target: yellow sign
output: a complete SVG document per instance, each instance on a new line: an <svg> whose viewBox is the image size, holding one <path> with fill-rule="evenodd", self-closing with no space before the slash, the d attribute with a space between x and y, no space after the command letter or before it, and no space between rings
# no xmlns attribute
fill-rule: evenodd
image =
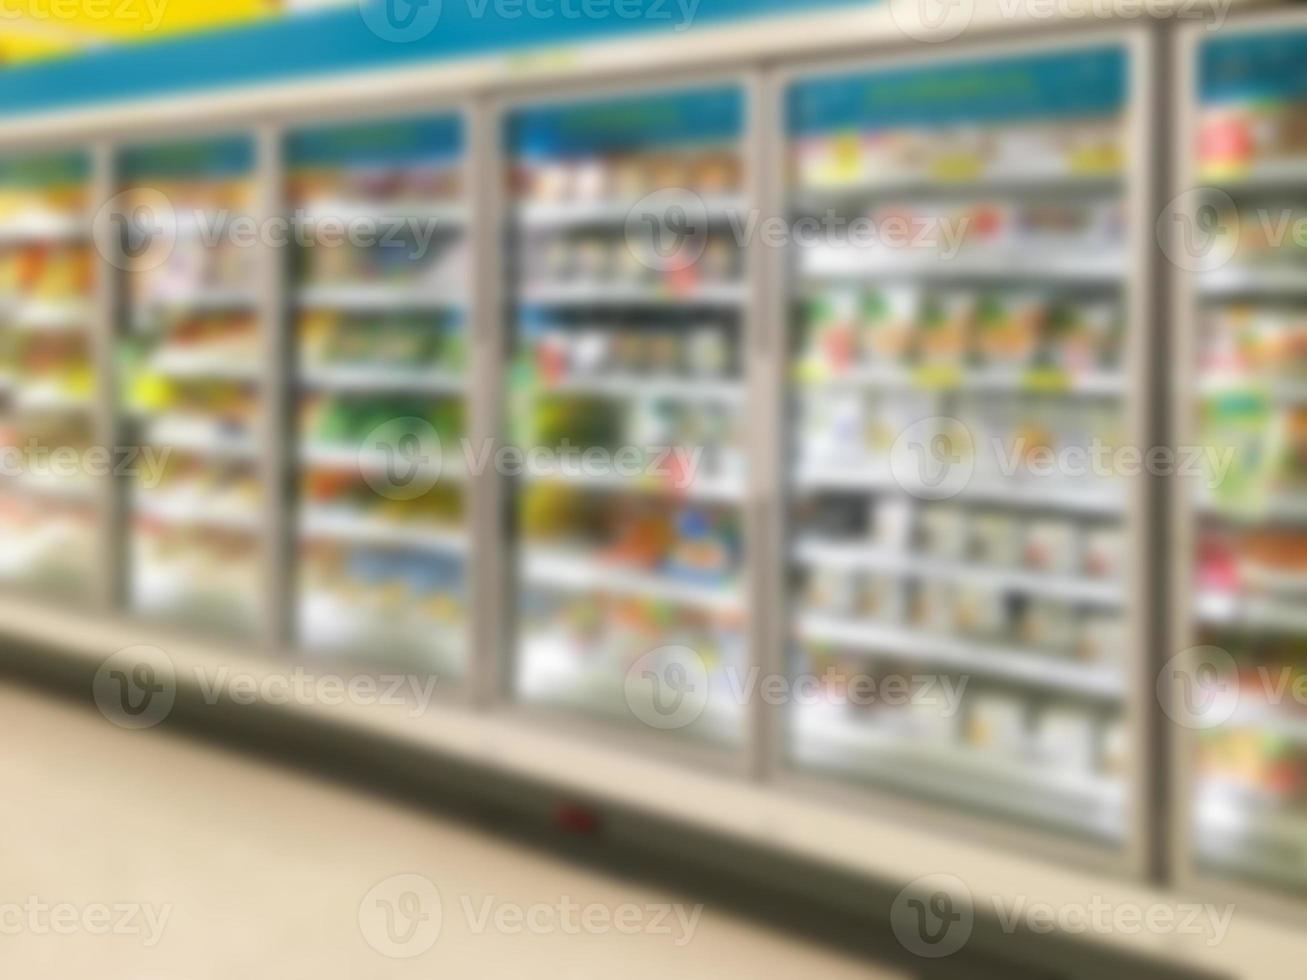
<svg viewBox="0 0 1307 980"><path fill-rule="evenodd" d="M0 0L0 58L7 64L75 54L109 44L150 41L172 34L239 24L282 14L285 0Z"/></svg>

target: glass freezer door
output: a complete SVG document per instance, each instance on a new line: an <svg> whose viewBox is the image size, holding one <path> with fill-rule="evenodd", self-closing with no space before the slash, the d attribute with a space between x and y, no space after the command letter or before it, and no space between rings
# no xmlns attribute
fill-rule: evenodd
<svg viewBox="0 0 1307 980"><path fill-rule="evenodd" d="M743 209L745 94L731 85L520 108L507 116L510 243L508 386L511 457L502 462L514 485L516 630L509 684L518 701L722 744L740 739L744 710L731 685L745 664L744 538L742 524L746 480L743 345L746 293L741 243L730 228Z"/></svg>
<svg viewBox="0 0 1307 980"><path fill-rule="evenodd" d="M1195 191L1173 259L1193 273L1194 305L1186 318L1185 421L1207 465L1201 479L1189 481L1190 583L1186 613L1189 649L1177 667L1173 719L1186 728L1191 863L1210 876L1307 891L1307 493L1307 234L1307 26L1205 41L1199 46Z"/></svg>
<svg viewBox="0 0 1307 980"><path fill-rule="evenodd" d="M0 160L0 402L4 405L0 420L0 535L5 543L0 560L0 582L33 588L60 598L89 599L97 572L98 494L107 466L88 453L96 441L94 421L95 375L91 329L95 266L89 214L90 163L86 153L71 153Z"/></svg>
<svg viewBox="0 0 1307 980"><path fill-rule="evenodd" d="M261 627L261 551L263 487L258 477L262 358L259 282L260 251L246 239L256 211L255 147L251 138L236 136L137 146L121 152L118 162L122 303L117 342L125 443L141 447L140 464L128 480L128 607L135 612L234 637L253 637Z"/></svg>
<svg viewBox="0 0 1307 980"><path fill-rule="evenodd" d="M463 119L449 115L320 128L292 133L288 142L288 204L293 225L299 232L290 276L298 448L296 634L299 646L318 655L454 678L464 675L467 655L467 494L463 453L467 360L468 258L465 245Z"/></svg>
<svg viewBox="0 0 1307 980"><path fill-rule="evenodd" d="M797 693L786 714L789 764L807 773L1116 845L1127 835L1124 700L1131 603L1126 587L1128 482L1111 465L1128 438L1124 191L1127 54L1115 46L799 77L786 90L788 197L793 228L789 380L789 667Z"/></svg>

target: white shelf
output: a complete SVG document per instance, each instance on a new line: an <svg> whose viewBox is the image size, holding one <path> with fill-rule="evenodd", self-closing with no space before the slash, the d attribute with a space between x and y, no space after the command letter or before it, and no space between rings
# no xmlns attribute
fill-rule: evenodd
<svg viewBox="0 0 1307 980"><path fill-rule="evenodd" d="M1232 193L1244 191L1270 191L1279 192L1297 190L1307 190L1307 159L1300 158L1275 161L1263 161L1243 173L1225 177L1209 176L1202 180L1205 186Z"/></svg>
<svg viewBox="0 0 1307 980"><path fill-rule="evenodd" d="M467 304L463 297L450 296L448 287L439 284L342 283L305 285L299 288L296 294L297 303L303 308L327 308L344 311L372 312L381 311L437 311L461 308Z"/></svg>
<svg viewBox="0 0 1307 980"><path fill-rule="evenodd" d="M468 208L460 203L445 203L419 199L380 201L354 200L342 198L324 198L305 202L295 209L295 214L310 223L326 220L353 221L368 220L389 222L411 220L431 222L454 229L464 227L468 218Z"/></svg>
<svg viewBox="0 0 1307 980"><path fill-rule="evenodd" d="M870 250L849 247L813 250L803 256L800 275L811 281L874 281L880 279L909 278L940 280L1042 281L1076 285L1117 286L1125 281L1126 265L1121 256L1086 258L1083 251L1062 256L1045 254L1007 253L998 249L977 250L978 254L963 253L951 258L935 253L905 258L886 248L881 256Z"/></svg>
<svg viewBox="0 0 1307 980"><path fill-rule="evenodd" d="M6 246L31 242L65 242L82 240L90 235L90 224L83 216L55 212L27 211L0 223L0 245Z"/></svg>
<svg viewBox="0 0 1307 980"><path fill-rule="evenodd" d="M179 416L165 416L146 421L144 443L151 445L218 458L253 459L257 455L258 447L254 438L245 430L234 431L210 419Z"/></svg>
<svg viewBox="0 0 1307 980"><path fill-rule="evenodd" d="M745 389L742 382L718 378L662 377L655 375L633 375L606 373L592 376L574 376L553 380L540 380L538 387L542 394L574 394L626 399L669 400L743 405L745 398Z"/></svg>
<svg viewBox="0 0 1307 980"><path fill-rule="evenodd" d="M236 288L212 287L152 295L141 298L140 305L141 310L161 309L197 312L216 312L234 310L256 310L260 304L260 297L250 289Z"/></svg>
<svg viewBox="0 0 1307 980"><path fill-rule="evenodd" d="M795 192L798 203L824 206L833 199L871 198L902 194L939 194L943 196L956 196L960 193L991 194L999 193L1013 195L1119 190L1123 179L1121 173L1099 174L1082 174L1070 172L1063 167L1030 168L1025 173L1005 167L1000 171L984 173L964 179L936 178L916 171L892 177L841 184L803 186Z"/></svg>
<svg viewBox="0 0 1307 980"><path fill-rule="evenodd" d="M187 525L253 534L260 530L261 522L258 511L247 506L216 505L212 499L201 494L153 491L137 493L133 501L133 509L137 515L173 525Z"/></svg>
<svg viewBox="0 0 1307 980"><path fill-rule="evenodd" d="M306 466L328 470L355 472L361 474L386 474L392 461L382 452L358 448L315 444L310 443L303 446L300 455L301 462ZM410 466L411 461L405 460L403 464L406 475L410 475L412 479L427 478L461 480L466 476L460 460L449 459L450 453L444 453L439 462L417 460L418 465Z"/></svg>
<svg viewBox="0 0 1307 980"><path fill-rule="evenodd" d="M98 482L93 478L80 476L62 477L47 475L39 476L26 474L0 479L0 492L76 504L91 504L96 500L98 493Z"/></svg>
<svg viewBox="0 0 1307 980"><path fill-rule="evenodd" d="M1299 600L1295 601L1208 591L1199 593L1195 600L1195 611L1200 621L1213 625L1221 625L1252 629L1280 630L1307 634L1307 607Z"/></svg>
<svg viewBox="0 0 1307 980"><path fill-rule="evenodd" d="M616 200L528 202L518 205L517 216L523 227L535 229L563 228L590 225L624 225L641 199ZM746 198L733 195L696 195L688 191L684 194L688 203L698 197L709 220L721 221L734 213L743 213L747 207Z"/></svg>
<svg viewBox="0 0 1307 980"><path fill-rule="evenodd" d="M718 478L697 478L684 487L665 477L643 476L628 477L620 474L587 472L579 466L573 466L563 463L551 466L528 462L526 479L539 483L563 483L579 487L631 493L663 494L706 502L733 504L743 502L746 488L742 479Z"/></svg>
<svg viewBox="0 0 1307 980"><path fill-rule="evenodd" d="M986 502L1025 509L1044 508L1080 513L1120 516L1126 504L1125 493L1102 488L1092 488L1069 481L1047 482L1032 480L1028 482L971 483L950 499L961 502ZM901 482L885 469L853 463L846 466L805 464L798 469L796 482L800 490L861 490L869 492L910 494L921 499L931 499L936 496L927 485L913 485L905 479Z"/></svg>
<svg viewBox="0 0 1307 980"><path fill-rule="evenodd" d="M619 594L723 613L743 612L743 597L734 584L700 583L675 579L658 572L636 570L600 561L583 553L533 547L527 545L524 549L520 566L524 580L534 587L605 594Z"/></svg>
<svg viewBox="0 0 1307 980"><path fill-rule="evenodd" d="M11 386L12 399L15 409L26 412L61 412L74 413L89 412L93 406L89 395L69 391L62 386L54 383L26 384L20 382Z"/></svg>
<svg viewBox="0 0 1307 980"><path fill-rule="evenodd" d="M1205 296L1218 298L1250 293L1289 298L1307 297L1307 267L1253 267L1228 265L1218 269L1209 271L1200 275L1198 286L1200 293Z"/></svg>
<svg viewBox="0 0 1307 980"><path fill-rule="evenodd" d="M1261 522L1281 522L1290 523L1307 522L1307 498L1282 495L1273 495L1255 505L1240 507L1223 505L1209 494L1199 492L1197 496L1196 504L1205 515L1224 520L1243 524Z"/></svg>
<svg viewBox="0 0 1307 980"><path fill-rule="evenodd" d="M1120 670L1114 667L1084 664L1046 652L1001 647L864 620L856 620L810 612L799 615L797 631L802 640L835 645L893 657L950 667L964 673L972 672L1016 681L1041 688L1058 689L1077 694L1113 699L1123 697L1124 685Z"/></svg>
<svg viewBox="0 0 1307 980"><path fill-rule="evenodd" d="M1248 728L1266 731L1302 744L1307 745L1307 712L1302 711L1301 707L1295 712L1292 708L1288 710L1271 704L1250 704L1247 699L1243 699L1225 726L1232 728Z"/></svg>
<svg viewBox="0 0 1307 980"><path fill-rule="evenodd" d="M1118 607L1125 604L1124 588L1118 582L1015 568L957 563L915 554L888 551L869 544L830 543L808 540L798 542L795 547L795 561L807 566L878 572L951 581L1068 602Z"/></svg>
<svg viewBox="0 0 1307 980"><path fill-rule="evenodd" d="M258 381L262 367L257 363L230 361L224 362L224 357L200 350L186 353L161 351L148 362L148 370L153 373L176 379L224 380L244 382Z"/></svg>
<svg viewBox="0 0 1307 980"><path fill-rule="evenodd" d="M466 392L466 383L463 377L447 373L438 368L416 368L400 366L347 364L343 365L312 365L301 368L300 383L305 387L338 391L387 392L412 392L435 395L462 394Z"/></svg>
<svg viewBox="0 0 1307 980"><path fill-rule="evenodd" d="M843 387L876 387L917 390L959 390L981 392L1049 393L1055 395L1107 396L1120 397L1127 391L1124 373L1096 371L1077 373L1060 369L951 367L924 365L915 368L892 364L873 364L824 375L810 382L801 381L798 386L803 390L819 393L824 389Z"/></svg>
<svg viewBox="0 0 1307 980"><path fill-rule="evenodd" d="M599 282L566 282L533 284L522 288L520 299L525 304L543 306L585 306L620 305L666 307L710 306L741 307L747 302L748 290L744 282L701 283L683 290L675 290L665 285L603 281Z"/></svg>
<svg viewBox="0 0 1307 980"><path fill-rule="evenodd" d="M6 317L11 327L19 331L36 332L86 332L91 311L89 304L80 300L27 300L18 302L6 310Z"/></svg>
<svg viewBox="0 0 1307 980"><path fill-rule="evenodd" d="M458 554L465 554L470 546L465 531L418 523L408 524L324 508L309 507L302 513L299 524L301 535L307 538L329 539L365 545L378 545L418 550Z"/></svg>
<svg viewBox="0 0 1307 980"><path fill-rule="evenodd" d="M1307 379L1278 379L1256 374L1241 374L1232 372L1206 374L1201 380L1200 389L1204 395L1213 396L1247 393L1266 397L1277 402L1307 403Z"/></svg>

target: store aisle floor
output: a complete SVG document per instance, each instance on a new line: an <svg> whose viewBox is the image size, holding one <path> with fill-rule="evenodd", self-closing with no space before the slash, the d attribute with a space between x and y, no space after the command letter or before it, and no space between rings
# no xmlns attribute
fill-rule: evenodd
<svg viewBox="0 0 1307 980"><path fill-rule="evenodd" d="M0 685L0 709L9 735L0 751L0 973L14 977L58 976L66 980L139 980L397 978L611 978L819 976L824 980L891 975L709 908L698 917L685 899L581 869L544 854L338 786L158 731L120 731L88 709Z"/></svg>

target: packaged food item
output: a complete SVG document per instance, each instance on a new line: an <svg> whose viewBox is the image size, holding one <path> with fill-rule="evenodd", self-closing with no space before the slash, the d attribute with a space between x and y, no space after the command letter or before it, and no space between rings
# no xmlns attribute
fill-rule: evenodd
<svg viewBox="0 0 1307 980"><path fill-rule="evenodd" d="M969 704L968 739L972 746L1004 756L1020 756L1025 754L1029 747L1028 716L1026 704L1020 697L991 691L983 691L973 695Z"/></svg>
<svg viewBox="0 0 1307 980"><path fill-rule="evenodd" d="M869 573L854 578L857 592L856 614L861 617L886 622L895 622L901 620L902 616L900 581L892 575Z"/></svg>
<svg viewBox="0 0 1307 980"><path fill-rule="evenodd" d="M816 461L846 463L865 458L867 450L865 433L866 415L864 400L857 391L833 391L806 402L806 411L804 449Z"/></svg>
<svg viewBox="0 0 1307 980"><path fill-rule="evenodd" d="M533 169L530 194L533 199L543 202L560 202L571 198L574 193L574 172L571 165L564 161L544 161L536 164Z"/></svg>
<svg viewBox="0 0 1307 980"><path fill-rule="evenodd" d="M1034 740L1037 754L1043 763L1058 769L1089 773L1096 769L1099 755L1099 731L1096 719L1089 711L1067 706L1053 705L1044 708L1037 713L1034 728Z"/></svg>
<svg viewBox="0 0 1307 980"><path fill-rule="evenodd" d="M810 608L836 615L852 615L858 607L858 597L854 577L839 569L819 568L811 572L808 579L806 602Z"/></svg>
<svg viewBox="0 0 1307 980"><path fill-rule="evenodd" d="M975 297L970 291L958 291L949 293L931 293L923 303L917 335L917 350L921 359L926 362L958 364L966 358L970 349Z"/></svg>
<svg viewBox="0 0 1307 980"><path fill-rule="evenodd" d="M1118 613L1109 611L1090 611L1085 614L1079 626L1079 637L1076 647L1077 658L1087 662L1104 664L1119 663L1123 660L1128 640L1128 626L1125 618Z"/></svg>
<svg viewBox="0 0 1307 980"><path fill-rule="evenodd" d="M914 350L919 312L922 301L922 294L919 288L914 286L869 287L862 295L857 316L857 350L870 360L893 362L906 360ZM960 318L966 311L958 308L957 313Z"/></svg>
<svg viewBox="0 0 1307 980"><path fill-rule="evenodd" d="M1274 470L1274 455L1269 443L1274 415L1269 399L1257 393L1231 392L1203 400L1200 408L1199 429L1203 444L1226 452L1204 454L1205 461L1222 454L1229 465L1220 472L1211 469L1204 476L1204 485L1217 505L1233 510L1253 512L1264 508L1270 497Z"/></svg>
<svg viewBox="0 0 1307 980"><path fill-rule="evenodd" d="M1008 627L1008 611L1006 597L1001 590L980 584L964 584L957 587L954 598L954 627L958 633L988 640L1000 639L1006 632Z"/></svg>
<svg viewBox="0 0 1307 980"><path fill-rule="evenodd" d="M968 514L964 508L950 504L933 504L920 507L917 513L917 547L924 554L939 558L959 560L964 558L967 544Z"/></svg>
<svg viewBox="0 0 1307 980"><path fill-rule="evenodd" d="M1083 558L1084 573L1090 577L1106 579L1121 579L1125 576L1127 555L1125 530L1119 525L1111 524L1086 529L1083 540L1084 551Z"/></svg>
<svg viewBox="0 0 1307 980"><path fill-rule="evenodd" d="M1120 359L1120 345L1123 328L1118 305L1110 301L1093 302L1079 299L1061 302L1054 307L1048 319L1045 349L1047 363L1072 373L1080 373L1116 366Z"/></svg>
<svg viewBox="0 0 1307 980"><path fill-rule="evenodd" d="M909 588L908 605L911 624L927 633L947 633L952 626L955 601L955 588L951 583L938 579L925 579L913 582Z"/></svg>
<svg viewBox="0 0 1307 980"><path fill-rule="evenodd" d="M1013 293L993 292L982 297L977 306L975 332L977 357L984 363L996 366L1019 366L1029 364L1033 359L1042 338L1047 312L1047 303L1042 295L1035 293Z"/></svg>
<svg viewBox="0 0 1307 980"><path fill-rule="evenodd" d="M690 186L702 194L713 195L725 195L737 193L741 190L743 182L742 164L739 154L730 148L702 153L692 163L690 173Z"/></svg>
<svg viewBox="0 0 1307 980"><path fill-rule="evenodd" d="M1004 567L1020 565L1022 553L1022 537L1017 520L1011 514L1001 511L981 511L973 514L967 530L966 557L968 561L983 565Z"/></svg>
<svg viewBox="0 0 1307 980"><path fill-rule="evenodd" d="M911 698L903 709L907 716L907 727L912 738L925 742L940 745L951 745L959 739L959 713L948 709L952 706L942 703L943 698Z"/></svg>
<svg viewBox="0 0 1307 980"><path fill-rule="evenodd" d="M723 377L730 371L730 345L723 329L714 325L705 325L692 328L686 345L684 362L687 372L694 375L706 377Z"/></svg>
<svg viewBox="0 0 1307 980"><path fill-rule="evenodd" d="M1015 632L1019 641L1026 646L1068 656L1073 654L1080 636L1078 619L1073 609L1063 602L1045 599L1023 599L1015 603Z"/></svg>
<svg viewBox="0 0 1307 980"><path fill-rule="evenodd" d="M1123 720L1117 718L1102 724L1099 731L1097 769L1103 776L1120 777L1125 775L1129 763L1130 749L1129 733Z"/></svg>
<svg viewBox="0 0 1307 980"><path fill-rule="evenodd" d="M670 548L668 569L677 577L707 583L723 581L729 577L735 565L736 551L735 534L722 517L707 508L685 507L675 517L676 536Z"/></svg>
<svg viewBox="0 0 1307 980"><path fill-rule="evenodd" d="M871 500L868 504L867 524L871 529L871 541L879 548L892 553L905 551L910 542L915 516L914 505L910 500L899 497L879 497Z"/></svg>
<svg viewBox="0 0 1307 980"><path fill-rule="evenodd" d="M650 191L651 185L645 159L641 154L634 153L616 156L611 160L613 196L617 199L636 201Z"/></svg>
<svg viewBox="0 0 1307 980"><path fill-rule="evenodd" d="M606 200L610 193L610 171L607 162L601 159L591 158L580 161L575 165L572 176L571 195L579 202Z"/></svg>
<svg viewBox="0 0 1307 980"><path fill-rule="evenodd" d="M1077 526L1072 522L1064 519L1045 518L1032 521L1027 525L1023 553L1023 564L1028 568L1035 570L1072 574L1082 565Z"/></svg>
<svg viewBox="0 0 1307 980"><path fill-rule="evenodd" d="M857 131L808 137L798 142L795 149L798 181L804 186L816 189L830 189L863 184L874 177L869 166L870 156L864 152L867 143Z"/></svg>

